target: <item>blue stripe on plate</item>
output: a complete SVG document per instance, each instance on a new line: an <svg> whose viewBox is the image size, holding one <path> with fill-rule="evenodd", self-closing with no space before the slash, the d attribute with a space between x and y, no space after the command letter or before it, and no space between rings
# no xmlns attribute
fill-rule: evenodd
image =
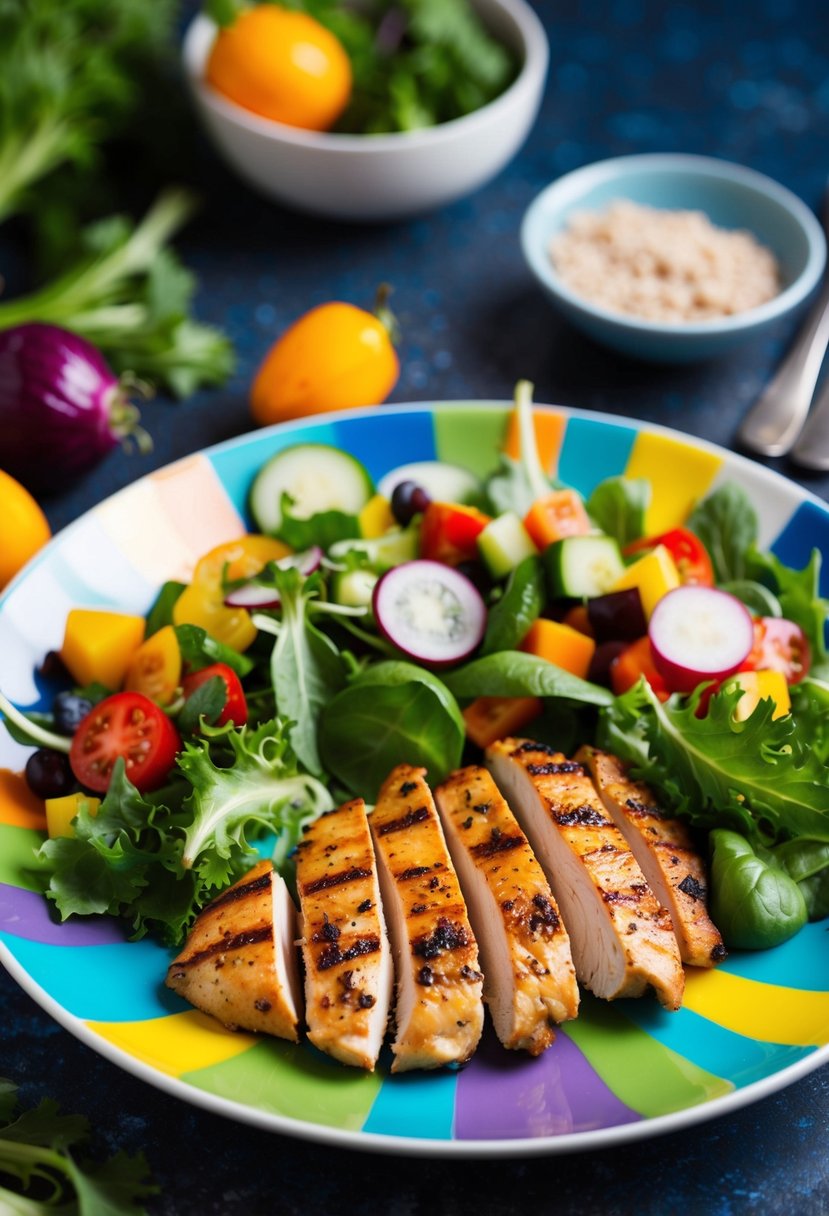
<svg viewBox="0 0 829 1216"><path fill-rule="evenodd" d="M796 569L801 569L808 564L813 549L818 548L825 557L829 557L829 512L825 507L807 500L799 505L771 547L775 555L784 563ZM829 595L829 562L824 561L820 581L821 595Z"/></svg>
<svg viewBox="0 0 829 1216"><path fill-rule="evenodd" d="M388 1048L384 1048L383 1066L386 1076L363 1127L364 1132L388 1135L417 1137L450 1141L453 1137L456 1091L459 1073L450 1071L419 1073L414 1072L388 1076L392 1055Z"/></svg>
<svg viewBox="0 0 829 1216"><path fill-rule="evenodd" d="M615 426L603 421L571 417L567 426L558 465L557 475L560 480L573 487L586 496L604 479L624 473L637 432L634 428L622 425Z"/></svg>
<svg viewBox="0 0 829 1216"><path fill-rule="evenodd" d="M621 1012L653 1038L697 1066L732 1083L738 1088L754 1083L800 1061L814 1051L814 1047L802 1047L761 1042L747 1038L710 1021L688 1009L672 1012L656 1009L644 1001L626 1001L618 1003Z"/></svg>
<svg viewBox="0 0 829 1216"><path fill-rule="evenodd" d="M826 978L829 974L829 931L825 921L809 924L788 941L772 949L753 951L733 951L717 969L754 981L809 991L826 992Z"/></svg>
<svg viewBox="0 0 829 1216"><path fill-rule="evenodd" d="M381 407L369 417L345 418L336 421L334 442L363 463L372 479L376 481L386 472L400 464L436 458L436 450L432 413L427 411L406 414L386 413Z"/></svg>
<svg viewBox="0 0 829 1216"><path fill-rule="evenodd" d="M81 949L43 944L0 933L0 938L32 979L71 1014L84 1020L126 1022L144 1020L187 1009L189 1005L164 986L164 979L170 959L169 951L149 939L112 945L91 946Z"/></svg>

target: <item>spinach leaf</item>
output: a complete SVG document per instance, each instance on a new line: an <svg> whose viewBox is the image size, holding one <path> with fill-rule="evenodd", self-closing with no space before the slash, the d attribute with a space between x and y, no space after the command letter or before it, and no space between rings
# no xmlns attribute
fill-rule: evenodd
<svg viewBox="0 0 829 1216"><path fill-rule="evenodd" d="M202 627L190 624L183 624L174 626L176 636L183 661L193 670L198 670L218 662L226 663L238 676L243 677L251 671L254 665L250 658L222 642L210 636Z"/></svg>
<svg viewBox="0 0 829 1216"><path fill-rule="evenodd" d="M586 681L539 657L522 652L505 650L476 659L446 675L443 682L459 700L473 699L479 696L527 696L552 697L599 706L609 706L613 700L612 694L606 689Z"/></svg>
<svg viewBox="0 0 829 1216"><path fill-rule="evenodd" d="M597 485L586 502L586 509L592 520L602 532L613 537L623 546L642 537L645 531L645 518L652 494L650 482L643 479L629 479L618 476L609 478Z"/></svg>
<svg viewBox="0 0 829 1216"><path fill-rule="evenodd" d="M734 483L725 483L696 505L688 519L687 526L704 544L711 558L716 581L720 583L749 577L745 556L755 544L758 534L758 521L756 512L746 492Z"/></svg>
<svg viewBox="0 0 829 1216"><path fill-rule="evenodd" d="M460 763L465 735L463 720L455 699L438 677L414 664L392 660L378 663L358 673L341 692L322 708L319 730L319 747L324 765L346 788L373 801L391 770L400 762L425 766L430 781L439 781Z"/></svg>
<svg viewBox="0 0 829 1216"><path fill-rule="evenodd" d="M806 903L798 884L782 869L758 856L746 839L737 833L719 828L710 833L712 850L710 885L712 915L727 945L743 949L764 949L778 945L792 937L803 927L807 919Z"/></svg>
<svg viewBox="0 0 829 1216"><path fill-rule="evenodd" d="M156 598L147 615L146 632L147 638L166 626L172 624L173 620L172 614L174 605L185 588L185 583L173 581L167 581L162 586Z"/></svg>
<svg viewBox="0 0 829 1216"><path fill-rule="evenodd" d="M510 574L502 597L489 608L486 632L481 647L481 654L486 655L505 650L514 650L524 638L532 625L540 615L545 603L546 593L544 573L541 561L538 557L531 556L522 560Z"/></svg>
<svg viewBox="0 0 829 1216"><path fill-rule="evenodd" d="M216 675L211 677L198 687L186 699L183 706L176 719L176 724L181 735L194 734L199 728L202 716L209 723L214 723L219 717L227 702L227 686L221 676Z"/></svg>
<svg viewBox="0 0 829 1216"><path fill-rule="evenodd" d="M762 583L749 579L737 579L719 584L721 589L730 593L743 602L752 614L759 616L782 617L782 609L779 601L772 591Z"/></svg>

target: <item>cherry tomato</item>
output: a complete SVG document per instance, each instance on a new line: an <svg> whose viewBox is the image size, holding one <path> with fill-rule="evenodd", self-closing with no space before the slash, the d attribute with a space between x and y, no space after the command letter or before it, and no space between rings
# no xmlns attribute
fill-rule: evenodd
<svg viewBox="0 0 829 1216"><path fill-rule="evenodd" d="M154 789L163 784L181 746L177 730L162 709L142 693L124 691L100 701L83 720L73 738L69 757L72 770L76 778L85 788L103 794L108 788L115 763L120 756L124 758L127 778L142 792Z"/></svg>
<svg viewBox="0 0 829 1216"><path fill-rule="evenodd" d="M214 725L223 725L231 720L236 726L244 726L248 719L248 708L244 692L238 675L225 663L216 663L189 674L185 677L182 688L185 699L192 695L196 689L212 678L219 677L224 681L226 692L226 700L224 706Z"/></svg>
<svg viewBox="0 0 829 1216"><path fill-rule="evenodd" d="M126 673L124 684L125 690L141 692L161 706L168 705L175 695L181 679L182 662L180 650L173 625L166 625L146 639L131 658Z"/></svg>
<svg viewBox="0 0 829 1216"><path fill-rule="evenodd" d="M18 482L0 469L0 587L1 589L50 538L51 532L45 515L31 494Z"/></svg>
<svg viewBox="0 0 829 1216"><path fill-rule="evenodd" d="M787 618L761 617L755 619L755 639L753 649L740 669L747 671L776 670L783 673L788 684L798 683L808 674L811 662L811 653L808 640L800 626Z"/></svg>
<svg viewBox="0 0 829 1216"><path fill-rule="evenodd" d="M251 414L258 424L267 425L312 414L383 403L396 382L399 374L399 363L389 331L390 320L363 310L348 303L330 302L313 309L298 319L273 345L257 372L251 391Z"/></svg>
<svg viewBox="0 0 829 1216"><path fill-rule="evenodd" d="M626 556L653 549L658 545L664 546L670 554L676 566L682 583L714 586L714 575L710 557L702 542L690 530L683 528L676 528L656 536L643 538L625 546L623 551Z"/></svg>
<svg viewBox="0 0 829 1216"><path fill-rule="evenodd" d="M619 696L637 683L643 675L656 696L661 700L667 700L670 694L664 679L655 666L649 639L645 636L628 645L610 664L610 681L613 692Z"/></svg>
<svg viewBox="0 0 829 1216"><path fill-rule="evenodd" d="M261 571L268 561L277 560L290 554L290 548L280 541L258 534L251 534L217 546L202 557L196 565L190 585L182 593L173 606L173 620L175 624L193 624L204 628L210 636L240 651L247 649L256 637L256 630L246 609L225 606L224 601L223 580L234 581L252 577Z"/></svg>
<svg viewBox="0 0 829 1216"><path fill-rule="evenodd" d="M300 128L323 131L331 127L346 107L351 96L352 76L350 61L342 45L333 33L309 15L268 4L261 4L240 13L232 24L220 30L211 49L206 69L207 82L219 92L237 104L263 117Z"/></svg>

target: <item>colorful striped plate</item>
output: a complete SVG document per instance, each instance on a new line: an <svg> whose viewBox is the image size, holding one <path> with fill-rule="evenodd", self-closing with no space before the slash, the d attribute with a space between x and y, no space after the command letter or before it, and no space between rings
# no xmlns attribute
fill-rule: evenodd
<svg viewBox="0 0 829 1216"><path fill-rule="evenodd" d="M30 865L44 826L39 806L15 775L27 753L2 734L0 786L0 958L25 989L67 1029L117 1064L183 1099L264 1128L350 1147L434 1155L526 1154L589 1149L664 1132L734 1109L789 1083L829 1059L829 937L824 924L810 925L782 948L758 954L734 954L714 972L690 971L683 1010L668 1014L650 999L604 1003L585 998L579 1018L561 1029L552 1048L536 1060L505 1053L489 1033L464 1071L390 1076L387 1059L372 1076L339 1066L310 1048L228 1031L186 1005L162 985L169 954L153 941L128 942L120 925L99 917L57 924L33 887ZM483 475L494 467L500 446L513 444L508 404L464 402L363 410L246 435L153 473L96 507L55 538L0 598L0 648L3 691L24 709L38 708L48 695L36 670L46 651L60 646L66 611L75 604L146 611L162 579L186 579L198 555L246 527L246 496L254 472L273 452L299 441L331 442L361 458L375 479L400 463L438 457ZM804 566L814 545L829 554L829 508L761 466L667 430L580 411L539 409L536 424L540 449L550 470L585 493L611 474L650 478L655 489L647 530L656 533L681 522L696 499L727 478L747 488L759 512L762 543L791 565Z"/></svg>

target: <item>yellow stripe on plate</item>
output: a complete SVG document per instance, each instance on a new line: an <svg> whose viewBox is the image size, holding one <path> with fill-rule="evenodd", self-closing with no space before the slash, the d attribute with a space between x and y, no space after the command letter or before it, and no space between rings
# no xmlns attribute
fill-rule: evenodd
<svg viewBox="0 0 829 1216"><path fill-rule="evenodd" d="M646 535L654 535L683 524L696 501L706 494L723 462L722 457L675 439L662 435L640 432L635 439L624 475L630 478L644 478L651 483L653 490L652 500L646 516Z"/></svg>
<svg viewBox="0 0 829 1216"><path fill-rule="evenodd" d="M236 1057L250 1048L258 1041L255 1035L226 1030L214 1019L196 1010L189 1010L181 1013L135 1022L86 1022L90 1029L112 1044L161 1071L177 1077L194 1070L203 1069Z"/></svg>
<svg viewBox="0 0 829 1216"><path fill-rule="evenodd" d="M781 987L743 978L723 971L688 969L683 1006L725 1028L751 1039L784 1045L803 1046L819 1046L829 1042L829 993Z"/></svg>

